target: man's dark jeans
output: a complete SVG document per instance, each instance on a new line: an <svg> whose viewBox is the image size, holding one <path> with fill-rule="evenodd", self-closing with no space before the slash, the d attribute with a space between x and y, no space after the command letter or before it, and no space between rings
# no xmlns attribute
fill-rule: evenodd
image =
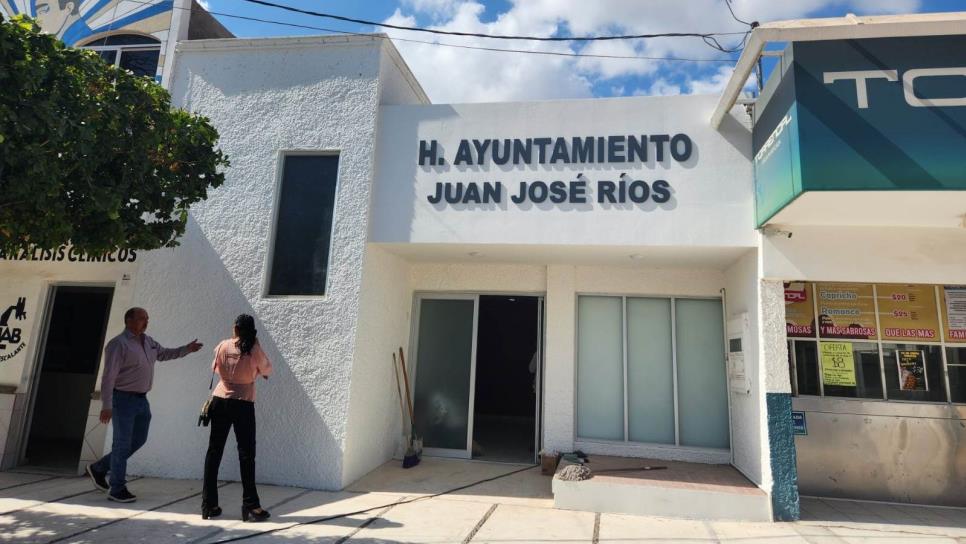
<svg viewBox="0 0 966 544"><path fill-rule="evenodd" d="M150 407L146 397L139 394L114 390L112 401L112 450L93 465L94 469L99 472L109 472L110 493L115 494L125 487L126 482L125 478L128 458L136 452L147 440L151 417Z"/></svg>
<svg viewBox="0 0 966 544"><path fill-rule="evenodd" d="M259 508L260 504L255 484L255 447L256 443L254 402L248 401L213 397L209 408L211 433L205 461L202 501L203 507L211 508L219 506L217 480L219 468L229 431L233 426L237 444L243 492L242 503L247 508Z"/></svg>

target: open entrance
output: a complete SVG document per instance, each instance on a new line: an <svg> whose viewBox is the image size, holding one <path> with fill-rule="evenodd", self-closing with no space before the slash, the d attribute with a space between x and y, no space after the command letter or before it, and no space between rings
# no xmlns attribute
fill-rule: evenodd
<svg viewBox="0 0 966 544"><path fill-rule="evenodd" d="M51 309L48 314L38 376L35 380L32 409L29 420L29 430L21 464L51 469L76 470L83 445L84 433L91 396L94 389L114 288L95 287L58 286L53 289Z"/></svg>
<svg viewBox="0 0 966 544"><path fill-rule="evenodd" d="M538 298L514 296L480 296L478 325L472 457L490 461L513 462L531 462L534 458L536 419L537 368L539 364L538 333Z"/></svg>
<svg viewBox="0 0 966 544"><path fill-rule="evenodd" d="M479 295L423 295L417 298L417 325L414 346L414 407L416 432L421 437L427 454L505 462L532 462L535 458L539 433L538 407L540 390L542 297Z"/></svg>

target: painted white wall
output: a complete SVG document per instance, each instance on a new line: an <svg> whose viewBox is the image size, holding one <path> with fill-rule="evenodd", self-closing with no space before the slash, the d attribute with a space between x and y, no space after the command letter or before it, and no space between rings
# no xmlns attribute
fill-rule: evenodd
<svg viewBox="0 0 966 544"><path fill-rule="evenodd" d="M963 282L966 271L966 252L949 249L966 247L966 229L931 228L800 226L778 227L792 233L791 239L781 235L765 236L762 243L763 259L762 277L779 280L791 280L900 283L958 284Z"/></svg>
<svg viewBox="0 0 966 544"><path fill-rule="evenodd" d="M392 357L401 347L408 357L411 320L412 292L408 284L409 264L400 257L374 245L369 245L366 250L361 292L356 343L353 356L349 408L342 483L348 485L393 456L404 429Z"/></svg>
<svg viewBox="0 0 966 544"><path fill-rule="evenodd" d="M255 315L261 343L277 369L269 382L260 381L257 404L260 481L330 489L342 487L348 419L352 357L355 350L375 138L381 41L371 37L295 38L182 42L171 87L174 103L208 116L221 135L220 145L232 160L224 186L211 192L209 199L192 210L189 228L179 248L145 254L135 300L153 313L150 333L167 345L180 345L198 336L207 349L184 360L158 364L151 400L154 414L151 437L129 466L133 474L199 478L209 432L194 426L198 407L207 394L211 348L229 333L234 315L243 312ZM263 295L282 150L339 151L340 163L327 293L324 297L268 298ZM236 455L227 453L223 463L222 477L238 478Z"/></svg>
<svg viewBox="0 0 966 544"><path fill-rule="evenodd" d="M763 384L760 379L759 333L761 318L759 302L758 252L750 251L725 271L726 283L726 309L729 320L747 312L750 333L743 346L746 375L749 377L750 393L746 394L729 390L731 406L732 451L734 465L752 481L760 485L763 480L763 467L767 467L767 448L762 449L765 419L765 406Z"/></svg>
<svg viewBox="0 0 966 544"><path fill-rule="evenodd" d="M529 293L540 294L546 290L546 267L537 265L454 263L414 263L410 268L410 283L414 291L453 291L476 292Z"/></svg>
<svg viewBox="0 0 966 544"><path fill-rule="evenodd" d="M536 244L660 246L754 247L752 173L750 163L750 131L741 124L742 108L736 108L720 132L711 129L706 121L716 104L715 96L678 96L507 103L384 107L381 111L377 161L381 166L376 178L371 241L391 243ZM652 149L647 163L537 164L525 165L453 165L459 139L595 136L687 133L695 143L692 158L680 164L668 158L656 163ZM521 181L573 181L580 172L590 180L589 204L511 203L507 197L501 204L431 204L427 199L438 182L502 182L507 192L517 191ZM595 203L593 190L598 180L617 180L622 172L648 182L665 178L673 188L673 198L666 204L645 203L620 205ZM419 140L438 140L447 163L442 166L418 165Z"/></svg>
<svg viewBox="0 0 966 544"><path fill-rule="evenodd" d="M367 244L362 273L356 343L353 354L342 480L342 486L348 485L392 457L399 442L403 426L395 373L391 365L392 355L401 347L408 354L412 293L408 285L408 262L374 244ZM382 39L379 63L379 104L405 104L428 103L428 98L396 50L387 39ZM381 165L373 163L373 171L377 171ZM370 194L369 205L371 214L372 199ZM368 229L369 222L366 216L365 221Z"/></svg>

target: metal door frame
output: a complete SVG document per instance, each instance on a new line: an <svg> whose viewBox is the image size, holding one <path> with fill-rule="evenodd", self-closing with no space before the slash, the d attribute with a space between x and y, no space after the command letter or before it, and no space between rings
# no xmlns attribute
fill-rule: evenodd
<svg viewBox="0 0 966 544"><path fill-rule="evenodd" d="M473 420L475 401L475 389L479 303L479 294L429 293L416 293L414 297L413 326L411 331L410 352L409 357L411 372L410 394L415 406L415 393L418 370L418 341L421 318L420 311L423 300L468 300L473 302L473 316L469 390L466 446L463 450L443 448L424 448L423 452L429 456L472 459Z"/></svg>
<svg viewBox="0 0 966 544"><path fill-rule="evenodd" d="M80 282L61 281L48 283L43 295L43 320L40 325L40 341L33 360L30 364L28 383L27 402L22 420L22 425L17 448L16 465L21 466L26 460L26 453L29 441L36 400L39 388L47 346L48 336L58 291L61 288L78 288L109 289L111 292L104 323L104 331L100 340L100 351L105 347L110 321L110 313L114 303L117 290L117 284L108 282ZM95 385L90 394L97 390L96 378L100 374L103 357L100 357L95 372ZM84 440L82 440L80 457L83 457ZM90 401L84 410L90 411Z"/></svg>
<svg viewBox="0 0 966 544"><path fill-rule="evenodd" d="M545 322L544 315L545 293L513 292L446 292L416 291L413 297L412 322L408 355L409 367L411 376L410 393L414 400L418 368L418 339L421 318L420 313L421 301L426 300L474 300L474 307L469 404L467 438L467 449L458 450L439 448L424 448L422 452L429 456L467 459L472 460L472 447L475 404L475 390L477 357L479 304L481 296L520 297L528 297L537 299L537 321L536 325L538 358L535 377L536 385L534 416L535 420L534 441L534 463L539 456L542 428L542 402L544 359Z"/></svg>

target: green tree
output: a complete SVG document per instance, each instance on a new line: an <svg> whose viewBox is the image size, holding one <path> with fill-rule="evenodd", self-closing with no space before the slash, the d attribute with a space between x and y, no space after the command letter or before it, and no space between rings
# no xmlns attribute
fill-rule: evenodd
<svg viewBox="0 0 966 544"><path fill-rule="evenodd" d="M88 254L99 254L124 248L145 250L178 245L177 239L185 230L189 206L206 198L208 189L223 184L227 157L215 147L219 136L207 118L171 107L169 93L153 81L106 64L95 52L67 47L54 37L41 33L34 21L20 15L9 21L0 21L0 250L8 253L29 248L53 249L67 243Z"/></svg>

